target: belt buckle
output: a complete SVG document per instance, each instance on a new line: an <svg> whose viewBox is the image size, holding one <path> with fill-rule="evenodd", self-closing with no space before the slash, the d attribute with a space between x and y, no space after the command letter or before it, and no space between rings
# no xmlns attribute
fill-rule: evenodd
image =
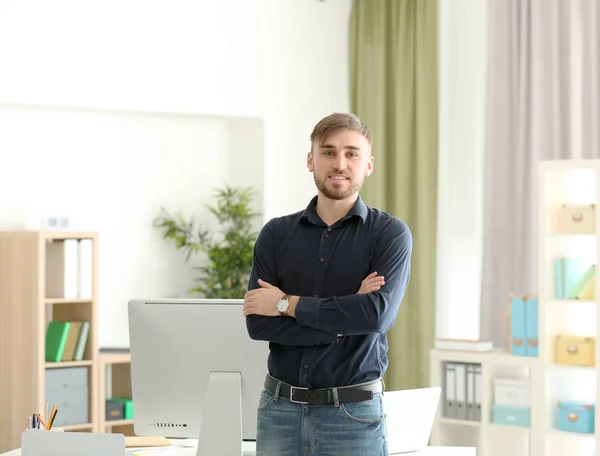
<svg viewBox="0 0 600 456"><path fill-rule="evenodd" d="M306 401L302 401L294 400L293 395L294 397L294 390L303 390L308 391L309 389L310 388L300 387L290 386L290 401L294 403L301 404L307 404L310 402Z"/></svg>

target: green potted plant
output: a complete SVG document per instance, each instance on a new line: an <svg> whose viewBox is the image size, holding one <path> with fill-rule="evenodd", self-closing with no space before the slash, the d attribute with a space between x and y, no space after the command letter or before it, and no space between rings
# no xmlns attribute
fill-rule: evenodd
<svg viewBox="0 0 600 456"><path fill-rule="evenodd" d="M197 280L200 283L189 292L210 299L241 299L245 295L252 266L254 245L258 234L253 228L253 219L261 214L253 211L251 206L255 193L253 187L237 188L226 186L215 191L216 205L205 205L220 223L221 231L219 236L211 235L209 231L197 224L193 216L189 221L178 214L172 214L163 207L152 225L161 231L163 238L174 243L176 249L183 252L187 261L195 254L203 252L206 256L206 264L195 268L201 272Z"/></svg>

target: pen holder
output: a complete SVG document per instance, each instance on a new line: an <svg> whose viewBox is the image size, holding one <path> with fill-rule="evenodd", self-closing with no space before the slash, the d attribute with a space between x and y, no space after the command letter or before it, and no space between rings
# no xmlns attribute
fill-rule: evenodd
<svg viewBox="0 0 600 456"><path fill-rule="evenodd" d="M41 455L50 456L123 456L125 452L125 436L122 434L100 434L77 432L64 432L52 430L48 431L35 429L33 430L26 430L22 433L21 446L21 456L37 456Z"/></svg>
<svg viewBox="0 0 600 456"><path fill-rule="evenodd" d="M64 429L62 428L53 428L49 430L47 430L43 428L38 429L36 428L32 429L28 428L23 432L64 432Z"/></svg>

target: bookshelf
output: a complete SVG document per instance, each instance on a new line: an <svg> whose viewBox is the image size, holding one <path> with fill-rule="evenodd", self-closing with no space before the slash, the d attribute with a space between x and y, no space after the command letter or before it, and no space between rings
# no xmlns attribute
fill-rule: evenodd
<svg viewBox="0 0 600 456"><path fill-rule="evenodd" d="M599 256L598 233L600 217L594 207L600 199L600 160L555 160L539 162L537 244L532 246L538 259L537 322L538 356L520 356L501 351L479 353L465 351L435 350L431 351L431 384L445 387L444 376L446 364L459 362L480 363L482 372L482 413L480 422L445 418L444 413L445 392L443 392L431 442L437 445L476 445L480 456L512 455L520 456L600 456L600 415L596 404L600 388L598 373L600 360L596 345L597 328L600 324L597 289L600 284L597 274L591 274L583 288L575 283L595 266ZM492 411L495 398L494 381L499 378L524 379L530 386L530 422L528 426L510 426L495 424ZM557 267L557 263L564 258L575 260L576 267ZM583 432L590 417L596 424L590 432ZM564 430L565 424L569 427L578 429ZM572 403L578 404L579 408L573 408Z"/></svg>
<svg viewBox="0 0 600 456"><path fill-rule="evenodd" d="M32 231L0 231L0 402L4 409L0 417L0 453L21 447L21 433L28 425L27 418L36 412L44 415L46 401L63 404L54 425L68 431L97 431L97 365L98 357L97 334L98 315L97 282L98 235L91 232ZM88 322L87 336L80 344L78 358L75 354L81 334L73 334L69 342L66 338L62 349L55 352L57 361L46 361L46 331L51 321L74 322ZM67 256L67 245L71 251ZM65 251L63 258L58 254ZM72 335L66 331L67 338Z"/></svg>
<svg viewBox="0 0 600 456"><path fill-rule="evenodd" d="M445 391L446 385L445 369L447 365L463 365L476 367L479 374L477 385L478 391L476 403L480 406L478 419L471 420L451 417L447 416L446 396L443 390L431 436L431 445L464 446L476 447L478 456L540 456L544 454L537 451L532 436L539 425L533 418L530 427L512 426L497 423L492 419L494 399L494 380L502 378L520 379L533 385L539 382L542 374L539 367L538 358L526 356L516 356L499 349L487 352L433 349L430 355L430 385L441 386ZM538 408L539 397L533 395L531 409Z"/></svg>
<svg viewBox="0 0 600 456"><path fill-rule="evenodd" d="M557 289L557 259L564 258L576 259L587 263L575 275L579 278L590 265L595 265L598 258L598 212L593 208L599 199L600 160L559 160L543 162L539 164L539 226L538 251L540 320L539 318L541 380L538 386L540 393L539 426L541 431L536 436L543 454L551 456L568 454L572 456L587 455L600 456L600 449L597 444L600 426L596 424L594 433L565 432L559 429L559 411L558 404L573 401L595 406L598 390L598 358L593 353L598 325L597 298L594 292L583 298L575 299L560 295L559 292L568 294L569 283L563 284L564 290ZM556 339L560 336L591 337L592 365L569 365L564 363L578 360L565 360L566 350ZM600 416L596 408L594 422L599 423ZM597 290L598 279L597 275L591 279ZM575 341L572 346L580 350L583 346ZM576 214L583 217L578 221L572 217ZM579 423L583 422L583 416L578 416Z"/></svg>
<svg viewBox="0 0 600 456"><path fill-rule="evenodd" d="M132 396L131 373L131 358L128 350L112 349L101 349L99 357L99 400L97 408L98 414L99 432L103 433L108 432L120 433L129 436L135 435L133 431L133 419L128 419L106 420L106 414L107 406L106 402L108 398L126 398L130 399Z"/></svg>

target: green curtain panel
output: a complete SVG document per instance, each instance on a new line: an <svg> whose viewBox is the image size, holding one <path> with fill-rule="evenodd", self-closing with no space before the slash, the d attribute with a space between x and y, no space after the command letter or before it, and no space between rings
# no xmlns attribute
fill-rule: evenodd
<svg viewBox="0 0 600 456"><path fill-rule="evenodd" d="M396 390L429 386L429 354L434 345L435 333L435 292L437 201L438 123L437 56L437 0L355 0L352 11L350 29L351 110L370 126L374 137L373 152L375 159L374 173L366 180L361 194L366 203L390 213L407 223L412 232L414 243L411 280L394 327L389 333L389 368L385 378L387 390Z"/></svg>

